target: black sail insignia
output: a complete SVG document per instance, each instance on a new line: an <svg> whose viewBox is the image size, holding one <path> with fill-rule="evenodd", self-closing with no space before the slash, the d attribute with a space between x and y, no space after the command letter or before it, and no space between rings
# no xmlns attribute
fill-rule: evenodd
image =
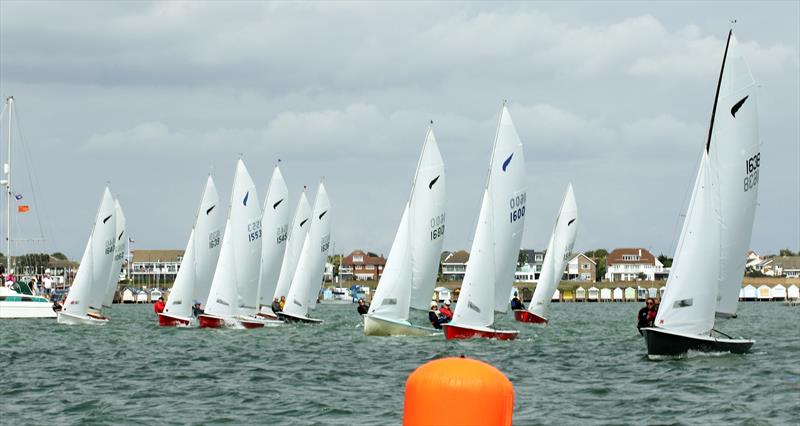
<svg viewBox="0 0 800 426"><path fill-rule="evenodd" d="M576 219L574 218L572 219L568 222L568 226L572 224L574 222L575 222Z"/></svg>
<svg viewBox="0 0 800 426"><path fill-rule="evenodd" d="M438 176L431 180L429 184L429 189L432 189L432 186L437 182L441 175L438 175Z"/></svg>
<svg viewBox="0 0 800 426"><path fill-rule="evenodd" d="M318 219L322 219L322 217L326 214L328 210L323 211L319 216Z"/></svg>
<svg viewBox="0 0 800 426"><path fill-rule="evenodd" d="M216 205L212 205L211 207L206 210L206 215L209 215L212 210L216 207Z"/></svg>
<svg viewBox="0 0 800 426"><path fill-rule="evenodd" d="M107 216L106 218L104 218L102 222L105 224L112 216L113 215L111 215Z"/></svg>
<svg viewBox="0 0 800 426"><path fill-rule="evenodd" d="M310 219L305 219L301 222L300 222L299 226L301 227Z"/></svg>
<svg viewBox="0 0 800 426"><path fill-rule="evenodd" d="M276 209L278 205L280 205L284 200L285 199L280 199L280 200L273 204L273 209Z"/></svg>
<svg viewBox="0 0 800 426"><path fill-rule="evenodd" d="M744 104L749 97L749 95L747 95L735 104L731 109L731 113L734 118L736 117L736 114L739 110Z"/></svg>

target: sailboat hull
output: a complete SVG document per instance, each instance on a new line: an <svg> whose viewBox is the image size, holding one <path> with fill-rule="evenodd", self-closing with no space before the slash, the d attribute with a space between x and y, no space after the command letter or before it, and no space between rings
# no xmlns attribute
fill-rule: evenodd
<svg viewBox="0 0 800 426"><path fill-rule="evenodd" d="M538 324L542 324L546 325L550 322L545 318L526 310L514 310L515 320L519 322Z"/></svg>
<svg viewBox="0 0 800 426"><path fill-rule="evenodd" d="M260 311L260 312L256 314L257 317L270 320L279 320L278 316L271 312Z"/></svg>
<svg viewBox="0 0 800 426"><path fill-rule="evenodd" d="M514 330L498 330L490 328L480 327L470 327L451 324L443 324L444 333L447 340L460 339L482 338L502 340L512 340L516 338L519 332Z"/></svg>
<svg viewBox="0 0 800 426"><path fill-rule="evenodd" d="M108 319L104 318L96 318L88 315L82 316L72 314L62 311L58 313L57 321L59 324L74 325L104 325L108 323Z"/></svg>
<svg viewBox="0 0 800 426"><path fill-rule="evenodd" d="M312 318L300 316L291 315L284 312L278 314L280 318L288 322L292 322L315 323L322 323L324 320Z"/></svg>
<svg viewBox="0 0 800 426"><path fill-rule="evenodd" d="M754 340L717 338L709 336L692 335L668 331L660 328L644 328L642 329L647 347L649 357L670 356L680 356L685 354L689 351L708 352L727 352L739 354L748 352L755 342Z"/></svg>
<svg viewBox="0 0 800 426"><path fill-rule="evenodd" d="M429 336L442 334L440 331L433 328L429 328L412 325L405 321L385 318L373 315L364 315L364 334L368 336Z"/></svg>
<svg viewBox="0 0 800 426"><path fill-rule="evenodd" d="M211 315L207 314L202 314L198 316L199 326L201 328L219 328L231 326L233 325L234 321L221 317Z"/></svg>
<svg viewBox="0 0 800 426"><path fill-rule="evenodd" d="M269 319L256 316L257 317L237 317L237 320L246 328L255 328L272 327L279 326L284 324L284 322L276 319L276 320Z"/></svg>
<svg viewBox="0 0 800 426"><path fill-rule="evenodd" d="M190 319L181 317L168 315L169 314L159 313L158 316L159 326L165 327L176 326L188 326L190 322Z"/></svg>

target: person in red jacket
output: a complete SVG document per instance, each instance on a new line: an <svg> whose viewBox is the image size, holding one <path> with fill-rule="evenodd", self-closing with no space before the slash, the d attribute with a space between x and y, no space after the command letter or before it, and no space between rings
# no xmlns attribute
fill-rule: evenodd
<svg viewBox="0 0 800 426"><path fill-rule="evenodd" d="M165 305L164 298L160 296L154 306L154 310L156 314L162 313L165 309Z"/></svg>
<svg viewBox="0 0 800 426"><path fill-rule="evenodd" d="M453 317L453 313L450 308L450 302L449 300L445 300L444 305L440 308L439 313L444 316L447 320L447 322L448 322L452 321Z"/></svg>

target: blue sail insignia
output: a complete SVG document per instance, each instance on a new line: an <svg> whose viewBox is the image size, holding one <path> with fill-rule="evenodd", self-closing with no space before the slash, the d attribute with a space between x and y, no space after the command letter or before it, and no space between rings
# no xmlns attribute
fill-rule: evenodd
<svg viewBox="0 0 800 426"><path fill-rule="evenodd" d="M503 162L502 166L502 170L505 172L507 168L510 163L513 156L513 153Z"/></svg>

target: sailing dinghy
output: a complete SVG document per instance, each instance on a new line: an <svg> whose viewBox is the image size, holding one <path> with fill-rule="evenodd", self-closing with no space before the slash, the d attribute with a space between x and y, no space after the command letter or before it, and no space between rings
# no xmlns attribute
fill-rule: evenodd
<svg viewBox="0 0 800 426"><path fill-rule="evenodd" d="M283 310L279 315L283 320L295 322L322 323L320 319L310 318L308 314L312 304L316 303L324 270L324 265L330 249L330 204L324 184L321 182L318 188L313 209L310 228L303 244L296 270L286 297L286 304Z"/></svg>
<svg viewBox="0 0 800 426"><path fill-rule="evenodd" d="M395 335L426 336L439 333L435 328L412 325L409 321L409 308L426 309L431 301L444 236L446 195L444 165L433 131L429 128L418 163L409 199L406 205L385 267L368 313L364 318L364 335L385 336Z"/></svg>
<svg viewBox="0 0 800 426"><path fill-rule="evenodd" d="M257 309L258 271L261 253L261 209L255 186L242 160L240 158L237 162L230 204L229 217L227 221L217 266L212 283L205 312L198 317L201 328L214 328L240 325L246 328L257 328L265 326L266 320L255 318Z"/></svg>
<svg viewBox="0 0 800 426"><path fill-rule="evenodd" d="M515 320L522 322L545 324L549 323L546 314L551 300L561 280L565 266L572 251L577 231L577 208L572 185L570 184L564 197L547 249L543 262L542 270L528 309L514 310Z"/></svg>
<svg viewBox="0 0 800 426"><path fill-rule="evenodd" d="M522 144L504 102L501 113L493 148L478 222L464 279L452 323L443 324L446 339L479 337L506 340L515 339L519 331L509 330L498 330L492 327L494 320L494 310L503 311L507 306L523 231L526 200L525 163Z"/></svg>
<svg viewBox="0 0 800 426"><path fill-rule="evenodd" d="M297 204L292 222L288 232L285 252L281 263L280 270L273 298L285 299L287 295L293 279L298 263L305 239L311 224L311 207L307 199L304 186L304 191L302 192Z"/></svg>
<svg viewBox="0 0 800 426"><path fill-rule="evenodd" d="M745 353L755 344L753 340L733 338L714 329L715 316L730 317L735 315L744 267L744 255L750 241L757 198L760 160L755 82L730 30L725 48L707 140L668 281L653 327L642 329L650 358L681 356L689 351Z"/></svg>
<svg viewBox="0 0 800 426"><path fill-rule="evenodd" d="M288 190L280 169L276 166L273 171L263 209L262 224L264 235L262 242L258 287L259 310L256 317L274 321L275 326L283 323L271 309L272 299L275 292L280 271L280 264L285 254L288 225L289 211L287 200L288 196Z"/></svg>
<svg viewBox="0 0 800 426"><path fill-rule="evenodd" d="M209 176L206 182L198 209L194 226L190 234L189 240L174 283L163 313L158 314L159 326L186 326L190 324L192 317L192 309L195 301L200 303L202 310L206 298L209 294L213 271L219 257L223 217L219 205L219 198L213 178Z"/></svg>
<svg viewBox="0 0 800 426"><path fill-rule="evenodd" d="M103 193L94 224L77 272L74 282L70 288L62 310L58 313L57 322L70 325L91 324L101 325L107 323L108 319L98 313L105 295L115 251L115 233L116 229L115 208L115 202L107 186Z"/></svg>

